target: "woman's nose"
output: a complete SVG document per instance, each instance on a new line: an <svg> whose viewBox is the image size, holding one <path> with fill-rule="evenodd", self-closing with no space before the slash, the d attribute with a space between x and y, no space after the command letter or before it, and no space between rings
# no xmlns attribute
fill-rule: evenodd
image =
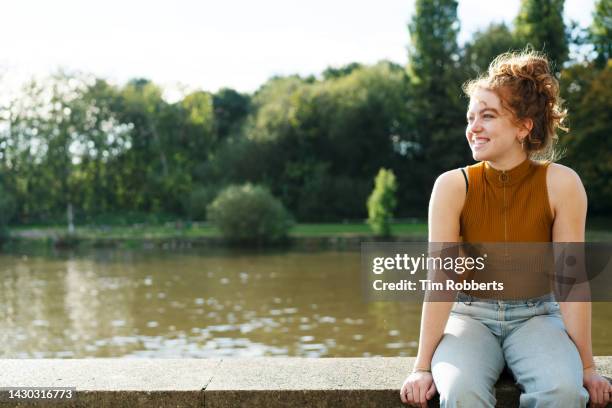
<svg viewBox="0 0 612 408"><path fill-rule="evenodd" d="M481 131L482 129L481 123L480 120L476 119L474 121L469 124L468 125L468 129L467 129L469 133L477 133Z"/></svg>

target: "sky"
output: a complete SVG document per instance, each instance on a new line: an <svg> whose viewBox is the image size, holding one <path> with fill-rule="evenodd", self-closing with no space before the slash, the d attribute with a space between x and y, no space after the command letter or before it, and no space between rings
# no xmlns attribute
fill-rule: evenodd
<svg viewBox="0 0 612 408"><path fill-rule="evenodd" d="M403 65L407 62L406 47L409 41L407 25L414 11L414 0L301 0L223 0L181 0L165 1L117 0L93 1L71 0L21 0L3 3L0 25L0 75L3 86L15 86L35 75L50 74L59 68L91 73L119 84L135 77L149 78L166 89L169 100L188 90L202 89L214 92L223 87L230 87L243 92L253 92L271 76L292 74L317 75L329 66L339 66L352 62L372 64L385 58ZM461 25L459 44L465 42L473 32L493 22L512 22L518 11L520 0L460 0L458 12ZM594 0L565 0L565 18L575 20L585 27L591 23Z"/></svg>

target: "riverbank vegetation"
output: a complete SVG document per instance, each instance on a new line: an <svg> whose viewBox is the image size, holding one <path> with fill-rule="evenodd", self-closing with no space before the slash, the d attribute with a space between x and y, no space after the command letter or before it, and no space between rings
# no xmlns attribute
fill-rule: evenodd
<svg viewBox="0 0 612 408"><path fill-rule="evenodd" d="M612 120L612 63L610 59L609 0L597 0L592 27L567 27L562 20L563 1L525 0L513 25L493 24L476 33L466 44L458 44L457 1L419 0L405 37L410 49L407 67L386 60L369 66L358 63L329 68L319 74L306 77L294 75L271 78L251 95L228 89L190 92L176 101L165 100L163 88L148 79L134 79L122 85L89 74L65 71L31 81L15 94L4 92L0 112L0 231L8 224L16 236L45 235L54 228L33 228L37 225L75 225L74 237L172 236L212 236L217 232L199 223L208 219L208 207L229 185L251 183L265 187L298 223L288 234L295 236L324 234L370 233L366 224L338 224L339 220L362 220L368 216L366 204L376 173L383 167L394 173L397 181L395 218L425 217L428 199L436 175L472 162L464 137L466 100L461 93L461 83L483 72L494 56L510 49L521 49L528 44L538 50L546 50L558 71L562 94L568 103L570 132L560 135L561 162L574 168L581 176L590 198L590 216L612 216ZM413 233L414 224L392 224L390 234ZM142 220L128 220L131 214L137 214ZM546 19L536 14L548 9Z"/></svg>

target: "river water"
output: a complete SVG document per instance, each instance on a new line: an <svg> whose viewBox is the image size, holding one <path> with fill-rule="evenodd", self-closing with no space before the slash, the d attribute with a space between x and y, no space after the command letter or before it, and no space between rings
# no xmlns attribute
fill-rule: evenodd
<svg viewBox="0 0 612 408"><path fill-rule="evenodd" d="M84 252L19 253L0 254L0 357L8 358L154 357L165 358L248 356L360 357L365 356L412 356L416 355L421 304L394 302L364 302L361 289L360 253L331 251L315 252L284 251L279 252L188 250L91 250ZM612 355L612 303L593 304L593 345L595 355Z"/></svg>

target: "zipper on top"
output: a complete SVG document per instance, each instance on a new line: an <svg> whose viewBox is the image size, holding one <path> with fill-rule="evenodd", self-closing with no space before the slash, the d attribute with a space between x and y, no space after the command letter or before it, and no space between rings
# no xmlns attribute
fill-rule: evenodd
<svg viewBox="0 0 612 408"><path fill-rule="evenodd" d="M501 182L502 182L503 192L503 208L502 206L504 217L504 241L506 242L508 241L507 222L507 216L508 206L506 196L506 185L508 180L508 176L506 172L506 170L502 170L502 172L499 177Z"/></svg>
<svg viewBox="0 0 612 408"><path fill-rule="evenodd" d="M500 181L502 182L503 200L503 204L502 208L504 223L504 242L507 243L508 241L507 219L508 205L507 200L506 187L509 177L505 170L503 170L499 176ZM504 248L504 254L506 259L509 257L507 245L505 243Z"/></svg>

